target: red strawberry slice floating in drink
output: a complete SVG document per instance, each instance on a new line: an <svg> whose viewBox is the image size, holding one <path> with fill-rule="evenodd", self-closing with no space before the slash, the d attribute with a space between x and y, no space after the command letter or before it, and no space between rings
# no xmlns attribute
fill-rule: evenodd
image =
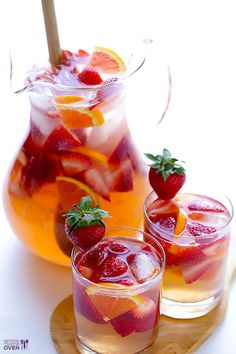
<svg viewBox="0 0 236 354"><path fill-rule="evenodd" d="M85 68L84 68L82 72L78 74L78 79L83 83L89 85L98 85L102 83L103 81L101 77L96 69L90 66L89 66Z"/></svg>
<svg viewBox="0 0 236 354"><path fill-rule="evenodd" d="M163 155L157 155L155 156L151 154L145 154L152 162L149 172L149 180L150 184L160 199L169 200L173 198L184 184L186 178L185 173L185 169L181 166L179 161L175 158L172 158L170 152L166 149L163 150Z"/></svg>
<svg viewBox="0 0 236 354"><path fill-rule="evenodd" d="M93 202L90 197L82 197L79 204L76 204L69 212L65 214L66 218L65 225L65 231L68 238L73 244L87 250L100 241L104 237L106 229L105 225L101 219L102 218L107 218L109 217L108 213L96 207L94 209L92 206Z"/></svg>
<svg viewBox="0 0 236 354"><path fill-rule="evenodd" d="M62 126L57 126L49 135L46 140L43 149L45 153L49 154L58 153L58 151L63 151L71 150L75 148L81 144L81 142L66 129Z"/></svg>
<svg viewBox="0 0 236 354"><path fill-rule="evenodd" d="M194 200L189 203L188 208L192 211L197 211L218 213L222 213L226 211L225 207L220 203L219 202L212 199L213 200L206 199L208 200L198 199L196 200Z"/></svg>
<svg viewBox="0 0 236 354"><path fill-rule="evenodd" d="M109 188L105 180L102 175L98 170L99 169L92 168L92 169L82 172L79 177L83 182L91 188L99 195L105 199L109 201L110 201L109 190Z"/></svg>
<svg viewBox="0 0 236 354"><path fill-rule="evenodd" d="M112 181L111 182L110 190L112 191L123 192L127 192L133 190L133 172L131 163L128 159L127 161L122 162L112 174L111 177Z"/></svg>
<svg viewBox="0 0 236 354"><path fill-rule="evenodd" d="M205 274L214 263L214 260L210 259L212 258L208 258L203 261L195 264L193 265L185 264L187 265L182 265L181 267L184 279L186 284L190 284L196 281Z"/></svg>
<svg viewBox="0 0 236 354"><path fill-rule="evenodd" d="M68 152L70 153L65 153L61 155L61 160L62 166L67 176L72 176L72 177L83 171L90 169L92 167L92 163L90 159L84 155L74 152Z"/></svg>
<svg viewBox="0 0 236 354"><path fill-rule="evenodd" d="M101 264L95 271L91 280L97 283L107 281L107 278L120 276L127 272L128 268L128 264L117 255L109 255Z"/></svg>
<svg viewBox="0 0 236 354"><path fill-rule="evenodd" d="M91 321L98 324L104 324L106 323L101 316L95 307L91 302L90 299L85 290L84 287L77 282L77 283L74 284L74 304L76 311L77 311L86 318Z"/></svg>

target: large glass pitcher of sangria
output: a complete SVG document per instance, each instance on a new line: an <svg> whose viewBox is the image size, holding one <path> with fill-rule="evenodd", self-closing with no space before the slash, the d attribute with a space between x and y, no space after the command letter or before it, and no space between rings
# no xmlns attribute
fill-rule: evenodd
<svg viewBox="0 0 236 354"><path fill-rule="evenodd" d="M66 265L70 263L71 246L65 235L63 214L83 196L88 195L92 198L94 205L99 204L102 209L108 210L112 216L107 225L127 225L138 228L142 222L142 205L148 190L147 176L141 153L134 144L126 118L125 102L126 90L129 82L137 73L145 61L144 54L139 48L136 53L123 54L103 47L96 47L93 51L81 49L74 53L67 50L62 51L61 64L56 67L48 66L35 66L28 72L25 82L25 86L21 91L28 92L31 106L29 131L7 177L4 193L4 203L7 216L14 231L29 250L52 262Z"/></svg>

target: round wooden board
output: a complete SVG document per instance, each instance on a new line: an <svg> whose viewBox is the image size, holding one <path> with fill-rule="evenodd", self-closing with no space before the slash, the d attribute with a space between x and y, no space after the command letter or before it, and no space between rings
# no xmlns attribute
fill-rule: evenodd
<svg viewBox="0 0 236 354"><path fill-rule="evenodd" d="M236 240L232 240L231 243L225 287L223 297L220 303L215 309L205 316L196 319L186 320L176 320L165 316L161 316L160 323L160 329L157 341L152 348L144 352L147 354L187 354L194 353L199 347L214 331L223 319L226 312L231 281L236 273L235 255L236 253ZM75 344L74 337L74 323L73 302L72 295L65 299L56 307L51 316L50 325L51 336L55 347L59 354L78 354Z"/></svg>

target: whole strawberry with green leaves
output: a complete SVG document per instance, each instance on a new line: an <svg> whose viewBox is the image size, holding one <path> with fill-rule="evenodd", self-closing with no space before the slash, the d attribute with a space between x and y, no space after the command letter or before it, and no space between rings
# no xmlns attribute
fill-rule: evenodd
<svg viewBox="0 0 236 354"><path fill-rule="evenodd" d="M105 236L106 227L104 223L101 219L110 217L107 212L97 207L93 207L92 203L92 199L88 196L81 198L79 203L74 205L72 209L67 212L64 216L66 216L65 225L65 231L68 238L75 246L78 246L86 250L90 248L94 245L98 243Z"/></svg>
<svg viewBox="0 0 236 354"><path fill-rule="evenodd" d="M149 153L145 154L152 162L150 165L149 176L149 180L150 184L160 199L169 200L173 198L181 188L185 182L186 178L185 171L184 167L180 164L184 162L172 157L170 151L164 148L162 155L157 155L155 156Z"/></svg>

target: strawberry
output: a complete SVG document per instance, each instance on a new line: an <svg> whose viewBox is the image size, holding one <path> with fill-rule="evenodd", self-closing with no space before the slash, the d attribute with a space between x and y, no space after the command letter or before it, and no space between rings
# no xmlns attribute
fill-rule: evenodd
<svg viewBox="0 0 236 354"><path fill-rule="evenodd" d="M186 226L188 231L190 235L197 237L199 237L199 236L204 238L204 235L209 241L209 237L206 236L211 234L216 232L217 230L215 227L201 224L197 222L187 222L187 224Z"/></svg>
<svg viewBox="0 0 236 354"><path fill-rule="evenodd" d="M80 141L67 130L62 126L60 125L55 128L49 135L46 140L43 147L44 152L48 154L58 153L58 151L63 150L70 150L80 145Z"/></svg>
<svg viewBox="0 0 236 354"><path fill-rule="evenodd" d="M130 313L125 313L109 321L114 329L121 337L125 337L132 333L136 330L136 321L133 317L128 314Z"/></svg>
<svg viewBox="0 0 236 354"><path fill-rule="evenodd" d="M144 154L153 162L150 166L149 175L149 180L150 184L160 199L168 200L173 198L184 184L186 178L185 173L185 169L181 166L176 158L172 158L170 152L166 149L163 150L163 155L159 155L155 156L151 154Z"/></svg>
<svg viewBox="0 0 236 354"><path fill-rule="evenodd" d="M99 242L104 237L106 229L105 225L101 218L107 218L109 217L108 213L103 210L96 207L94 209L92 206L92 199L89 197L81 197L79 204L74 204L74 209L72 209L67 213L63 216L66 216L65 227L65 231L68 238L73 244L80 247L84 249L88 249Z"/></svg>
<svg viewBox="0 0 236 354"><path fill-rule="evenodd" d="M91 188L98 194L105 199L109 201L110 201L109 190L108 186L102 175L97 169L93 168L92 169L82 172L81 173L79 177L83 182Z"/></svg>
<svg viewBox="0 0 236 354"><path fill-rule="evenodd" d="M225 212L225 209L222 204L214 200L210 201L211 200L196 199L198 200L194 200L189 203L188 208L192 211L193 211L212 212L217 213Z"/></svg>
<svg viewBox="0 0 236 354"><path fill-rule="evenodd" d="M184 279L186 284L190 284L194 282L200 278L203 274L207 272L210 267L214 264L214 260L210 259L212 258L208 258L203 261L192 265L186 264L181 266Z"/></svg>
<svg viewBox="0 0 236 354"><path fill-rule="evenodd" d="M173 246L171 246L168 251L166 255L166 263L169 265L181 265L183 264L190 265L199 263L206 259L206 257L199 247L195 246L186 247L176 246L176 250L175 248L173 253L172 249L173 251Z"/></svg>
<svg viewBox="0 0 236 354"><path fill-rule="evenodd" d="M110 189L111 191L126 192L133 190L133 174L131 162L129 160L125 160L127 161L122 162L112 174L112 179Z"/></svg>
<svg viewBox="0 0 236 354"><path fill-rule="evenodd" d="M74 282L74 292L73 290L74 296L74 305L77 312L78 312L86 318L91 321L95 323L101 324L105 324L106 323L102 318L96 309L91 302L83 286L78 282Z"/></svg>
<svg viewBox="0 0 236 354"><path fill-rule="evenodd" d="M66 175L68 176L72 176L72 177L83 171L90 169L92 167L92 163L90 159L84 155L74 152L69 152L61 155L61 163Z"/></svg>
<svg viewBox="0 0 236 354"><path fill-rule="evenodd" d="M84 68L81 73L78 74L78 79L83 83L89 85L98 85L102 83L103 81L101 77L95 68L89 66L85 68Z"/></svg>
<svg viewBox="0 0 236 354"><path fill-rule="evenodd" d="M128 264L117 255L113 255L111 254L106 258L96 270L96 271L91 280L96 283L100 282L107 281L107 277L114 277L119 276L127 272L128 268Z"/></svg>
<svg viewBox="0 0 236 354"><path fill-rule="evenodd" d="M90 54L82 49L79 49L78 52L78 56L81 57L85 57L85 58L90 56Z"/></svg>
<svg viewBox="0 0 236 354"><path fill-rule="evenodd" d="M96 268L100 266L103 261L107 258L108 254L108 247L107 243L103 242L100 243L95 245L88 251L90 252L86 252L81 258L80 264L83 266L91 268Z"/></svg>
<svg viewBox="0 0 236 354"><path fill-rule="evenodd" d="M143 296L144 303L134 309L109 321L115 330L121 337L125 337L134 332L145 332L153 328L156 324L160 315L159 305L157 309L157 307L152 299Z"/></svg>
<svg viewBox="0 0 236 354"><path fill-rule="evenodd" d="M113 253L118 254L125 254L129 252L129 249L123 244L119 242L113 242L108 246L108 250Z"/></svg>

